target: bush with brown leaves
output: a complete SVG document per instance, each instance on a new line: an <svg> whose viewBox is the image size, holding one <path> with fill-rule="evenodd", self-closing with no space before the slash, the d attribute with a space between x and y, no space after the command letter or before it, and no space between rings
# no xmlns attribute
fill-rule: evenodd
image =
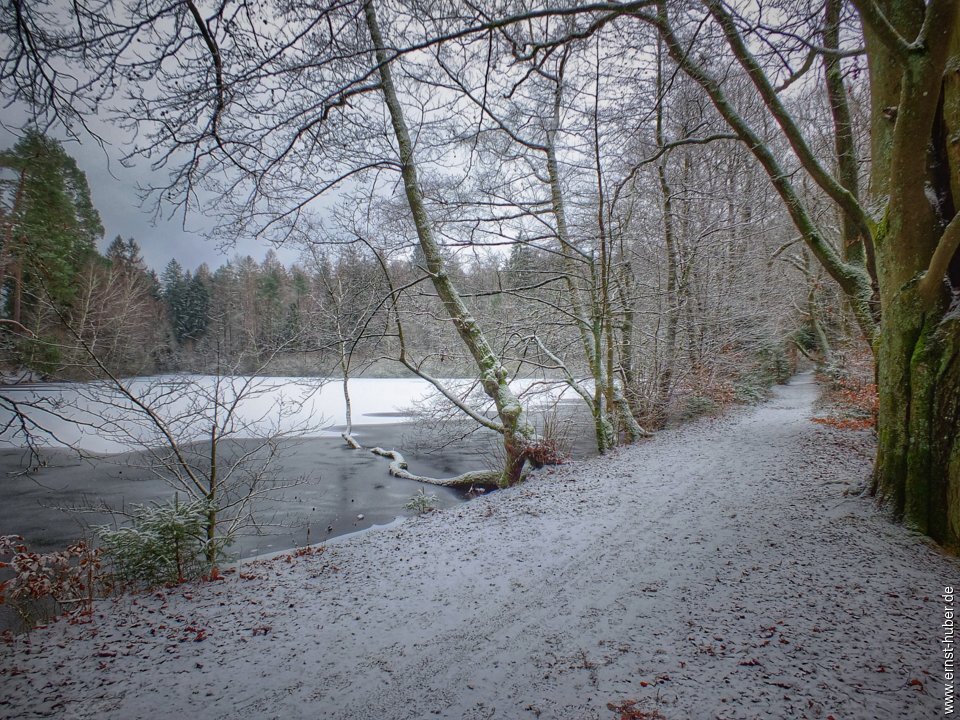
<svg viewBox="0 0 960 720"><path fill-rule="evenodd" d="M12 570L13 576L0 583L0 603L12 607L28 628L55 614L66 614L73 622L91 616L95 589L102 580L101 552L80 541L60 551L43 554L30 551L20 535L0 536L0 557L9 558L0 562L0 569Z"/></svg>

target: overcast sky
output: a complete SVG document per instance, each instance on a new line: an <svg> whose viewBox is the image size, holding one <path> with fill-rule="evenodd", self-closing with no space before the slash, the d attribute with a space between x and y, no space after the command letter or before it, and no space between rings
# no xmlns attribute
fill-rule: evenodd
<svg viewBox="0 0 960 720"><path fill-rule="evenodd" d="M198 215L187 217L185 225L182 213L168 220L169 207L165 216L154 221L151 208L142 206L137 188L151 183L150 167L124 167L118 160L124 153L123 148L116 145L107 148L108 156L92 139L82 143L63 142L64 150L74 158L87 177L93 201L100 214L105 230L101 250L117 235L135 238L141 247L147 265L159 272L174 257L186 269L194 269L204 262L214 268L235 255L250 255L260 261L269 248L265 243L249 240L238 241L236 248L220 251L214 242L206 239L203 233L211 227L211 220ZM11 148L17 141L16 133L7 128L19 126L16 110L3 108L3 122L0 126L0 148ZM294 251L282 250L277 252L281 260L288 264L296 259ZM111 136L110 128L105 128L104 135Z"/></svg>

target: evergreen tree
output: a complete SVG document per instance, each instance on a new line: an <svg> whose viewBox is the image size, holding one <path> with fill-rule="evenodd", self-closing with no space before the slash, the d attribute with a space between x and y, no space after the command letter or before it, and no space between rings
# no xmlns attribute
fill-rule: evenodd
<svg viewBox="0 0 960 720"><path fill-rule="evenodd" d="M96 256L95 242L104 233L99 216L93 205L85 175L57 141L48 138L34 129L29 129L13 149L0 153L0 167L13 172L13 180L7 180L4 194L7 198L0 256L0 279L10 284L6 310L7 316L19 322L31 315L39 298L45 295L55 302L66 306L74 295L76 275L85 263Z"/></svg>
<svg viewBox="0 0 960 720"><path fill-rule="evenodd" d="M201 338L205 333L208 323L210 297L207 282L210 273L198 271L194 276L188 271L184 273L180 264L175 260L171 260L164 269L161 278L163 297L166 303L175 338L180 344Z"/></svg>
<svg viewBox="0 0 960 720"><path fill-rule="evenodd" d="M210 299L207 285L202 274L198 272L192 276L188 271L185 277L183 294L178 305L178 314L175 329L179 341L192 340L197 340L204 336L208 323L208 314Z"/></svg>
<svg viewBox="0 0 960 720"><path fill-rule="evenodd" d="M129 238L125 240L119 235L113 239L107 249L106 254L107 259L113 263L139 269L145 272L146 266L142 256L141 249L139 245L133 237Z"/></svg>
<svg viewBox="0 0 960 720"><path fill-rule="evenodd" d="M181 337L177 330L178 324L177 320L179 312L179 308L184 292L184 276L182 267L175 259L171 259L165 267L160 277L161 295L166 307L170 325L174 332L174 338L179 342Z"/></svg>

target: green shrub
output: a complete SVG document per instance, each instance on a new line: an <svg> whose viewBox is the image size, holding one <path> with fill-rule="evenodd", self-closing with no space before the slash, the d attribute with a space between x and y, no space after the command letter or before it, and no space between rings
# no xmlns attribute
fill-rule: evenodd
<svg viewBox="0 0 960 720"><path fill-rule="evenodd" d="M719 412L719 406L712 398L697 395L686 398L681 414L681 420L688 421L704 416L714 415Z"/></svg>
<svg viewBox="0 0 960 720"><path fill-rule="evenodd" d="M783 345L767 344L756 350L753 363L747 365L748 369L744 370L733 384L733 398L735 402L743 404L757 404L768 398L770 387L774 384L781 384L789 380L793 370L790 360Z"/></svg>
<svg viewBox="0 0 960 720"><path fill-rule="evenodd" d="M95 528L107 557L111 563L115 578L119 583L138 586L151 586L198 577L209 569L206 532L208 505L205 500L196 500L182 504L175 499L164 504L134 506L132 513L132 525L116 529L106 526Z"/></svg>
<svg viewBox="0 0 960 720"><path fill-rule="evenodd" d="M757 404L764 401L768 397L769 387L773 382L761 372L750 372L741 377L733 386L734 394L734 401L741 404Z"/></svg>
<svg viewBox="0 0 960 720"><path fill-rule="evenodd" d="M787 354L785 344L769 344L760 348L758 355L759 367L765 377L769 379L769 383L783 384L787 382L794 372L793 364Z"/></svg>
<svg viewBox="0 0 960 720"><path fill-rule="evenodd" d="M805 351L809 353L817 352L819 349L815 333L813 327L808 323L794 331L792 335L792 340Z"/></svg>
<svg viewBox="0 0 960 720"><path fill-rule="evenodd" d="M436 509L438 502L438 497L434 494L427 495L422 488L404 505L404 508L412 511L419 515Z"/></svg>

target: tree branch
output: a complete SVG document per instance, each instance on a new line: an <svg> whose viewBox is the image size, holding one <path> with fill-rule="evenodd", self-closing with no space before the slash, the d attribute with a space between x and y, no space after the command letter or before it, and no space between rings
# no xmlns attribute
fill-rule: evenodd
<svg viewBox="0 0 960 720"><path fill-rule="evenodd" d="M449 478L442 479L416 475L408 471L408 464L402 454L395 450L386 450L377 446L369 451L375 454L390 459L389 473L393 476L414 481L445 487L453 487L470 488L475 486L490 487L495 487L499 477L499 473L492 471L473 471Z"/></svg>
<svg viewBox="0 0 960 720"><path fill-rule="evenodd" d="M781 101L762 68L746 46L732 18L719 0L705 0L709 11L720 25L731 49L739 62L748 73L768 109L775 118L804 168L818 185L839 205L845 215L855 224L865 243L873 243L871 223L866 213L856 197L830 174L819 162L805 140L801 131Z"/></svg>
<svg viewBox="0 0 960 720"><path fill-rule="evenodd" d="M918 288L919 294L926 305L930 307L934 304L943 285L943 281L951 261L960 246L960 214L958 212L946 227L932 256L927 270L921 278Z"/></svg>
<svg viewBox="0 0 960 720"><path fill-rule="evenodd" d="M816 258L850 298L860 327L866 337L871 339L877 323L870 308L872 289L869 276L863 268L845 263L831 244L825 239L796 191L788 175L780 165L767 143L762 140L729 100L717 81L703 68L690 58L689 49L683 46L672 28L667 11L666 0L659 0L657 16L638 13L638 17L658 28L674 61L704 89L721 115L747 146L761 165L784 202L791 218Z"/></svg>
<svg viewBox="0 0 960 720"><path fill-rule="evenodd" d="M852 0L853 5L857 8L863 23L869 27L897 60L901 65L905 65L911 49L910 43L900 35L873 0Z"/></svg>

